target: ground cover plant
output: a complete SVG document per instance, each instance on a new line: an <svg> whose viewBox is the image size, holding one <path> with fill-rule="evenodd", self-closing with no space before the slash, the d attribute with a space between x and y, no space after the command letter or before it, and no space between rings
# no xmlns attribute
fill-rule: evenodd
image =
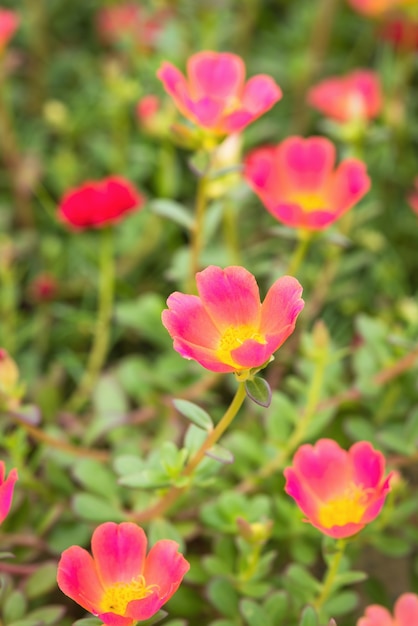
<svg viewBox="0 0 418 626"><path fill-rule="evenodd" d="M418 343L417 260L418 238L418 7L416 0L2 0L0 8L0 597L0 626L129 626L158 623L173 626L418 626Z"/></svg>

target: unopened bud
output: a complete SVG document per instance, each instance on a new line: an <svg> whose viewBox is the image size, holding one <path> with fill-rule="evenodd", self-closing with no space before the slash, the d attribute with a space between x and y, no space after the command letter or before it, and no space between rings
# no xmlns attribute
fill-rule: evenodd
<svg viewBox="0 0 418 626"><path fill-rule="evenodd" d="M237 523L239 535L247 542L253 544L264 544L270 537L273 525L273 521L269 520L262 522L251 523L239 516L236 521Z"/></svg>

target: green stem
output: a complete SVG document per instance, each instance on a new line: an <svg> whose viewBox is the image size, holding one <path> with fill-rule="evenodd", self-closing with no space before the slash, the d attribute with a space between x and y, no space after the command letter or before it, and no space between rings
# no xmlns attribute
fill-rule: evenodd
<svg viewBox="0 0 418 626"><path fill-rule="evenodd" d="M183 476L190 476L204 458L207 451L214 446L232 422L242 405L246 396L245 383L239 383L239 386L231 403L221 419L216 426L208 435L206 439L198 450L190 459L186 465L182 473ZM177 500L186 489L173 486L157 503L149 508L131 516L131 519L137 522L142 522L157 518L165 513Z"/></svg>
<svg viewBox="0 0 418 626"><path fill-rule="evenodd" d="M96 382L106 358L110 339L110 326L114 293L115 272L113 254L113 234L111 228L101 231L100 262L99 307L97 316L97 320L92 347L89 356L85 372L81 380L79 385L68 402L68 410L76 412L87 402Z"/></svg>
<svg viewBox="0 0 418 626"><path fill-rule="evenodd" d="M340 539L337 543L337 550L329 561L327 572L322 584L321 590L313 603L313 606L319 614L330 595L337 576L342 558L348 541L344 539Z"/></svg>
<svg viewBox="0 0 418 626"><path fill-rule="evenodd" d="M294 251L290 261L287 269L286 274L291 276L295 276L298 272L299 268L306 256L312 237L311 233L307 231L303 230L299 232L299 236L298 243Z"/></svg>
<svg viewBox="0 0 418 626"><path fill-rule="evenodd" d="M195 292L195 276L200 268L199 261L203 243L204 218L208 199L207 195L208 173L201 175L198 181L195 211L195 219L194 226L191 233L191 252L190 275L190 290Z"/></svg>
<svg viewBox="0 0 418 626"><path fill-rule="evenodd" d="M236 210L230 198L227 195L224 199L224 233L226 245L229 253L230 262L235 265L240 265L240 259L239 244L237 223L236 214Z"/></svg>

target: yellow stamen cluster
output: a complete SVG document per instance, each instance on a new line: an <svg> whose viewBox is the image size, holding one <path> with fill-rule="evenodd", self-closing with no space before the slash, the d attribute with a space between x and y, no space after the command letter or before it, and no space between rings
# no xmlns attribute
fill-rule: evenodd
<svg viewBox="0 0 418 626"><path fill-rule="evenodd" d="M261 344L265 344L266 342L265 337L258 332L259 331L252 326L248 325L241 325L237 326L231 326L226 329L221 338L216 354L220 361L229 365L236 366L239 370L240 366L231 358L231 351L241 346L246 340L251 339L256 341Z"/></svg>
<svg viewBox="0 0 418 626"><path fill-rule="evenodd" d="M324 209L327 209L327 201L325 197L319 193L311 192L313 193L299 193L292 195L289 199L290 202L300 205L306 212Z"/></svg>
<svg viewBox="0 0 418 626"><path fill-rule="evenodd" d="M128 583L117 582L106 588L105 593L100 604L101 612L112 612L119 615L123 615L125 614L128 603L134 600L139 600L144 598L151 594L158 586L156 585L152 585L146 586L144 577L140 575Z"/></svg>
<svg viewBox="0 0 418 626"><path fill-rule="evenodd" d="M367 503L367 492L362 486L351 484L346 489L343 494L321 505L318 518L319 523L325 528L331 528L334 526L343 526L349 523L360 523L363 517Z"/></svg>

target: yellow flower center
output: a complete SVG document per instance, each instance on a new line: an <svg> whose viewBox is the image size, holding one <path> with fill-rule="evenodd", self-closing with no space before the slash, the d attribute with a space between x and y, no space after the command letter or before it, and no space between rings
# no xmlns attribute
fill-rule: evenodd
<svg viewBox="0 0 418 626"><path fill-rule="evenodd" d="M327 202L323 195L319 193L311 192L313 193L298 193L293 195L289 198L290 202L300 205L304 211L308 212L327 208Z"/></svg>
<svg viewBox="0 0 418 626"><path fill-rule="evenodd" d="M319 523L325 528L331 528L334 526L343 526L350 523L360 523L366 508L367 492L362 486L351 484L346 489L342 495L330 500L320 507L319 516Z"/></svg>
<svg viewBox="0 0 418 626"><path fill-rule="evenodd" d="M154 585L146 586L144 577L140 575L128 583L117 582L106 588L105 592L100 604L100 608L102 613L112 612L118 615L125 615L127 604L133 600L139 600L144 598L151 594L158 586Z"/></svg>
<svg viewBox="0 0 418 626"><path fill-rule="evenodd" d="M265 337L259 333L257 329L249 325L240 325L238 326L229 326L224 332L220 341L216 354L220 361L224 363L235 367L238 369L244 369L240 365L235 362L231 356L231 351L241 346L246 340L251 339L256 341L261 344L265 344L266 342Z"/></svg>

